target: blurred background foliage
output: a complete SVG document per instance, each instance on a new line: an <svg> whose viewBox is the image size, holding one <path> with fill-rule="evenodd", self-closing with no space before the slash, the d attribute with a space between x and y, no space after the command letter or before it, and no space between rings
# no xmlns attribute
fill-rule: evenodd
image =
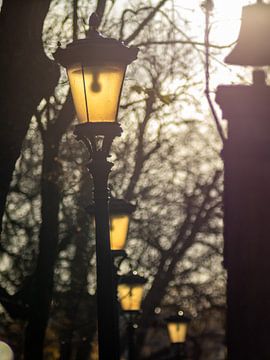
<svg viewBox="0 0 270 360"><path fill-rule="evenodd" d="M225 293L226 276L222 266L222 198L223 166L220 154L222 145L204 98L204 47L193 34L191 22L187 14L195 9L186 9L177 1L107 0L100 28L101 32L140 47L139 59L128 68L120 106L119 118L124 130L123 135L114 142L111 156L115 164L109 180L114 195L137 204L129 232L127 250L133 268L148 279L137 335L137 344L143 359L170 344L162 318L181 309L192 317L188 341L188 351L192 359L225 359L224 331ZM65 72L61 69L60 79L52 94L42 100L33 115L14 173L6 205L1 238L0 280L2 299L8 296L11 302L30 305L34 296L33 285L41 241L49 253L55 254L54 283L53 298L45 346L46 359L69 359L83 360L96 358L95 266L95 244L93 228L85 209L92 199L92 182L84 166L88 159L82 144L77 143L72 133L76 122ZM81 1L52 0L43 26L43 41L46 54L51 59L59 40L63 46L75 38L85 37L89 14L95 10L97 1ZM20 360L25 322L22 316L16 316L16 310L3 306L1 313L0 336L11 345ZM224 49L212 46L211 50L212 64L211 71L215 71ZM57 217L54 222L48 221L51 209L56 209ZM44 179L52 183L58 196L45 186ZM125 273L130 265L124 261L119 272ZM40 234L46 223L46 238ZM48 204L46 212L42 206L45 198Z"/></svg>

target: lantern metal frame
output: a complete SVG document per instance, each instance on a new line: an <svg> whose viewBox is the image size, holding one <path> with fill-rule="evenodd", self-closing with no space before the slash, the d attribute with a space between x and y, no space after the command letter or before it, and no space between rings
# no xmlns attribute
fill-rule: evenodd
<svg viewBox="0 0 270 360"><path fill-rule="evenodd" d="M110 237L108 203L109 198L108 179L113 163L108 161L109 154L112 143L115 137L120 136L122 132L121 126L117 122L117 112L114 122L96 122L89 122L87 102L86 101L87 121L76 126L74 133L78 140L83 142L89 152L90 158L87 167L92 176L94 184L94 192L96 235L96 257L97 279L97 306L98 328L99 358L103 360L119 360L120 356L118 312L117 300L115 296L113 274L112 259L110 247ZM113 39L103 37L96 29L99 23L99 20L96 14L92 14L89 21L89 30L85 39L76 40L64 49L59 46L54 55L54 57L58 63L67 68L75 64L80 64L82 71L82 76L84 76L84 66L96 65L101 66L107 63L116 62L126 66L137 58L138 48L126 46L123 42ZM117 107L119 103L121 95L120 90ZM84 94L86 98L86 90L84 85Z"/></svg>

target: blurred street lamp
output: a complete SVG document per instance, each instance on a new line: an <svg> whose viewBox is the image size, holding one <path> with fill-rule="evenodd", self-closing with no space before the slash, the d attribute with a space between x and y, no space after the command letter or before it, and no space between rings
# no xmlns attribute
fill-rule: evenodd
<svg viewBox="0 0 270 360"><path fill-rule="evenodd" d="M127 65L137 58L138 48L128 47L121 42L114 39L104 37L96 30L99 20L96 14L92 14L89 23L89 31L86 38L74 41L64 49L59 47L54 56L57 61L67 69L68 76L77 116L81 123L75 127L75 136L84 143L90 154L90 161L87 167L93 178L94 186L95 217L96 233L97 284L98 326L99 358L103 360L119 360L119 343L118 322L116 309L117 305L113 289L113 275L110 242L110 235L108 205L108 177L113 164L107 160L113 140L116 136L120 136L122 131L121 126L117 122L117 116L124 77Z"/></svg>
<svg viewBox="0 0 270 360"><path fill-rule="evenodd" d="M136 210L136 206L122 199L111 198L109 206L110 216L110 231L111 251L123 251L125 247L127 238L131 214Z"/></svg>
<svg viewBox="0 0 270 360"><path fill-rule="evenodd" d="M140 276L135 272L130 272L129 274L121 276L118 282L118 296L120 301L121 307L128 320L128 360L136 360L136 348L134 343L134 339L136 324L136 320L141 311L141 305L143 296L144 286L147 281L144 277Z"/></svg>
<svg viewBox="0 0 270 360"><path fill-rule="evenodd" d="M136 313L140 312L143 295L144 286L147 281L145 278L139 275L135 272L131 272L128 274L120 277L118 283L118 294L122 310L126 312L132 312Z"/></svg>
<svg viewBox="0 0 270 360"><path fill-rule="evenodd" d="M110 233L110 246L112 251L123 256L126 243L129 226L131 214L135 211L136 207L137 206L130 203L123 199L119 199L112 196L109 201L109 211ZM87 207L87 211L95 222L95 206L91 205Z"/></svg>
<svg viewBox="0 0 270 360"><path fill-rule="evenodd" d="M177 315L171 316L165 319L167 323L167 327L171 343L174 349L176 359L184 359L185 355L185 345L188 327L189 321L190 323L190 318L184 315L182 311L179 311Z"/></svg>

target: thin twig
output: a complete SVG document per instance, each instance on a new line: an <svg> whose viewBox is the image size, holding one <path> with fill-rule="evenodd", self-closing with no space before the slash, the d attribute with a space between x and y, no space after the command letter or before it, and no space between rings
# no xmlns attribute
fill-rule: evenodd
<svg viewBox="0 0 270 360"><path fill-rule="evenodd" d="M125 43L129 44L130 42L134 40L137 36L143 29L152 19L159 10L166 2L168 0L161 0L158 4L150 13L140 24L137 28L129 37L125 39Z"/></svg>
<svg viewBox="0 0 270 360"><path fill-rule="evenodd" d="M209 50L210 46L209 41L209 34L210 30L209 25L211 6L212 0L207 0L209 1L206 1L204 6L205 10L205 94L211 110L214 120L215 121L218 133L222 141L223 145L224 145L226 141L226 137L225 135L218 116L216 112L215 108L210 95L210 73L209 69L210 65L209 56Z"/></svg>
<svg viewBox="0 0 270 360"><path fill-rule="evenodd" d="M182 44L187 45L205 46L205 42L201 42L185 40L177 39L179 40L174 40L154 41L149 41L137 43L136 43L133 45L139 47L141 46L160 45ZM222 49L229 48L236 43L234 41L234 43L226 45L223 45L209 44L209 48Z"/></svg>

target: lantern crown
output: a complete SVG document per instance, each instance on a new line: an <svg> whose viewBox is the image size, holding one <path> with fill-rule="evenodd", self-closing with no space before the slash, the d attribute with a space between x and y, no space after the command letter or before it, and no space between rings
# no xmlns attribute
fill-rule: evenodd
<svg viewBox="0 0 270 360"><path fill-rule="evenodd" d="M134 272L130 271L128 274L124 275L121 276L118 281L119 284L135 285L142 285L146 283L147 281L147 279L145 277L141 276Z"/></svg>
<svg viewBox="0 0 270 360"><path fill-rule="evenodd" d="M85 39L78 39L67 45L67 46L64 50L59 46L54 55L55 60L63 66L67 67L72 64L79 63L90 65L100 65L107 62L115 62L127 65L136 59L139 49L132 46L127 46L121 41L111 38L105 37L96 30L99 23L98 17L94 14L90 15L89 30Z"/></svg>
<svg viewBox="0 0 270 360"><path fill-rule="evenodd" d="M184 315L180 315L176 314L178 315L172 315L166 318L165 321L168 323L184 323L188 324L191 321L190 318Z"/></svg>
<svg viewBox="0 0 270 360"><path fill-rule="evenodd" d="M109 201L109 213L113 215L121 215L125 214L130 215L136 210L136 205L133 204L123 199L119 199L114 197L111 197ZM95 206L94 204L90 204L87 208L87 210L88 214L93 216L95 213Z"/></svg>
<svg viewBox="0 0 270 360"><path fill-rule="evenodd" d="M245 6L243 7L242 16L242 22L238 39L236 44L232 51L225 59L226 63L235 65L252 66L266 66L270 65L270 47L269 43L270 21L270 5L266 4L259 0L256 4Z"/></svg>
<svg viewBox="0 0 270 360"><path fill-rule="evenodd" d="M131 215L136 209L136 205L133 204L123 199L119 199L112 197L111 198L109 204L109 209L110 213L115 214L127 214Z"/></svg>

